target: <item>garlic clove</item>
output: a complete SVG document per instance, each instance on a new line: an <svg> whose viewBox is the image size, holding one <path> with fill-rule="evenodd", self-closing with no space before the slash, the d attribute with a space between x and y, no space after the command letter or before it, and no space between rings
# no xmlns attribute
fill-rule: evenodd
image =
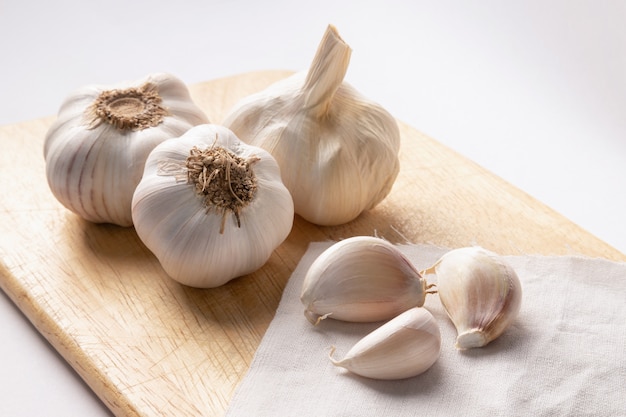
<svg viewBox="0 0 626 417"><path fill-rule="evenodd" d="M366 236L357 236L337 242L323 252L312 264L306 274L301 291L301 301L305 307L305 315L310 322L314 324L327 317L345 321L362 322L371 322L389 319L414 306L423 306L429 288L425 280L408 260L395 246L381 238Z"/></svg>
<svg viewBox="0 0 626 417"><path fill-rule="evenodd" d="M467 247L453 250L445 254L430 268L425 272L435 272L437 277L437 289L441 302L454 325L458 334L455 346L459 349L466 349L484 346L498 337L511 325L520 310L522 291L521 284L515 270L498 255L479 247Z"/></svg>
<svg viewBox="0 0 626 417"><path fill-rule="evenodd" d="M441 336L439 326L431 313L424 308L414 307L402 313L367 335L355 344L341 360L333 360L334 347L330 354L330 358L333 364L365 377L385 380L409 378L421 374L427 370L436 362L440 355L441 345Z"/></svg>

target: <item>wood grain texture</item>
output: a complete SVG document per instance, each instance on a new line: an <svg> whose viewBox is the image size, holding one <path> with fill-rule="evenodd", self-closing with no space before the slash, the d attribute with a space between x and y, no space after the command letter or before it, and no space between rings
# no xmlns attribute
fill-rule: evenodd
<svg viewBox="0 0 626 417"><path fill-rule="evenodd" d="M44 135L54 118L50 117L0 128L0 175L2 179L0 199L0 286L48 340L117 416L222 416L237 385L246 372L257 347L274 314L286 282L311 241L377 234L395 243L429 243L450 248L476 244L504 254L576 254L625 261L626 256L506 182L402 122L401 173L389 197L375 209L340 227L317 227L297 217L292 232L261 270L216 289L200 290L182 286L165 276L154 256L142 244L132 228L89 224L66 210L53 198L46 183L42 148ZM238 99L290 74L279 70L238 75L192 86L193 98L217 124Z"/></svg>

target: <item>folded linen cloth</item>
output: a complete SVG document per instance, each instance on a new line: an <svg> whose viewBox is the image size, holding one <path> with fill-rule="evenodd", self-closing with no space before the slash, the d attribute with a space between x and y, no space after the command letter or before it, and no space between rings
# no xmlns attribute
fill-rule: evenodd
<svg viewBox="0 0 626 417"><path fill-rule="evenodd" d="M440 358L427 372L405 380L383 381L364 378L332 365L328 357L332 345L336 346L335 358L341 358L359 339L383 323L358 324L326 319L314 328L305 318L299 297L305 273L312 261L333 242L311 244L288 282L276 313L257 351L247 374L237 389L226 413L227 417L297 416L302 417L385 416L403 417L408 416L626 416L626 263L569 256L505 256L518 274L523 288L522 305L518 318L502 336L483 348L461 351L454 349L456 333L436 295L429 295L424 306L435 316L441 328L442 346ZM398 247L419 270L431 266L447 249L424 245L405 245ZM436 282L436 275L427 275L429 282Z"/></svg>

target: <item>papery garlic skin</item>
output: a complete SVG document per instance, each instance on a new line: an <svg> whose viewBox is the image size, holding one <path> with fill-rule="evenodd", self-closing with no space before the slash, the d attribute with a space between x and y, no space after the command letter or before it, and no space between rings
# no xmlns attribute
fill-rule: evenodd
<svg viewBox="0 0 626 417"><path fill-rule="evenodd" d="M312 263L307 272L303 284L300 298L305 307L305 315L310 322L314 324L327 317L339 320L355 322L372 322L390 319L412 307L424 305L428 286L426 281L404 255L392 244L384 239L368 236L356 236L338 242L329 247Z"/></svg>
<svg viewBox="0 0 626 417"><path fill-rule="evenodd" d="M439 327L433 315L426 308L414 307L402 313L367 335L355 344L341 360L333 360L331 351L331 361L336 366L342 367L354 373L365 377L384 380L403 379L416 376L428 370L439 359L441 348L441 335Z"/></svg>
<svg viewBox="0 0 626 417"><path fill-rule="evenodd" d="M208 123L208 119L201 109L193 103L186 85L180 80L170 74L156 73L137 81L108 86L93 85L84 87L70 94L62 104L57 118L46 134L44 145L44 156L46 163L46 175L51 191L60 203L84 219L96 223L110 223L122 226L132 226L131 201L135 188L142 176L145 160L152 149L164 140L179 136L195 125Z"/></svg>
<svg viewBox="0 0 626 417"><path fill-rule="evenodd" d="M443 255L432 268L437 276L437 288L440 300L457 331L456 348L466 349L484 346L498 337L510 326L517 316L521 306L522 290L521 283L514 269L501 257L480 247L467 247L450 251Z"/></svg>
<svg viewBox="0 0 626 417"><path fill-rule="evenodd" d="M281 181L280 170L274 158L264 150L243 143L229 130L221 126L205 124L194 127L178 138L167 140L156 147L150 154L146 162L144 175L135 192L132 204L132 213L136 231L142 241L155 255L168 275L178 282L192 287L209 288L220 286L233 279L253 272L265 264L273 252L286 238L291 230L294 214L291 196ZM219 147L248 162L256 180L256 188L253 199L249 201L236 213L208 207L196 191L196 185L187 181L186 162L192 148L208 149Z"/></svg>
<svg viewBox="0 0 626 417"><path fill-rule="evenodd" d="M361 212L373 208L387 196L399 172L400 133L397 122L384 108L363 96L351 86L343 81L352 52L333 26L329 26L308 72L302 72L275 83L265 90L240 100L225 119L224 124L236 133L245 142L264 148L274 156L280 165L285 184L293 196L296 213L308 221L320 225L339 225L355 219Z"/></svg>

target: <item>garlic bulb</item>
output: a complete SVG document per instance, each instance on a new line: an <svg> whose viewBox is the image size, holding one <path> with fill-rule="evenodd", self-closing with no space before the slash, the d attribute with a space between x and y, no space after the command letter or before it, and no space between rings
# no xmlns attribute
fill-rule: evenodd
<svg viewBox="0 0 626 417"><path fill-rule="evenodd" d="M426 272L435 272L437 277L437 288L440 300L457 331L456 348L465 349L484 346L498 337L510 326L520 310L522 291L518 276L512 267L496 254L479 247L468 247L453 250L445 254L430 268Z"/></svg>
<svg viewBox="0 0 626 417"><path fill-rule="evenodd" d="M423 306L429 287L425 280L403 254L392 244L380 238L367 236L356 236L337 242L323 252L310 266L305 277L300 298L305 307L305 315L311 323L316 324L327 317L345 321L362 322L371 322L389 319L414 306Z"/></svg>
<svg viewBox="0 0 626 417"><path fill-rule="evenodd" d="M234 278L253 272L261 267L290 233L294 215L292 198L281 180L279 167L270 154L263 150L243 143L229 130L221 126L206 124L194 127L180 137L168 140L155 147L147 159L144 174L134 194L132 205L133 219L138 236L155 255L168 275L177 281L189 286L206 288L219 286Z"/></svg>
<svg viewBox="0 0 626 417"><path fill-rule="evenodd" d="M409 378L421 374L427 370L436 362L440 355L441 345L441 336L439 327L433 315L424 308L414 307L402 313L367 335L355 344L341 360L333 360L334 348L330 354L332 363L336 366L342 367L354 373L365 377L384 380Z"/></svg>
<svg viewBox="0 0 626 417"><path fill-rule="evenodd" d="M293 196L296 213L308 221L320 225L338 225L353 220L362 212L374 207L388 195L399 171L400 133L395 119L379 105L365 98L352 87L343 81L349 63L351 48L340 38L334 26L329 26L319 46L308 73L301 72L278 82L265 90L241 100L223 122L244 141L268 150L279 163L285 184Z"/></svg>
<svg viewBox="0 0 626 417"><path fill-rule="evenodd" d="M86 220L97 223L111 223L123 226L132 226L131 201L136 186L141 178L145 161L150 151L159 143L170 138L179 136L194 125L209 122L203 112L192 102L187 87L183 82L171 75L159 73L150 75L142 80L109 87L99 86L87 86L69 95L60 108L57 119L50 128L45 138L44 147L47 180L54 196L67 208Z"/></svg>

